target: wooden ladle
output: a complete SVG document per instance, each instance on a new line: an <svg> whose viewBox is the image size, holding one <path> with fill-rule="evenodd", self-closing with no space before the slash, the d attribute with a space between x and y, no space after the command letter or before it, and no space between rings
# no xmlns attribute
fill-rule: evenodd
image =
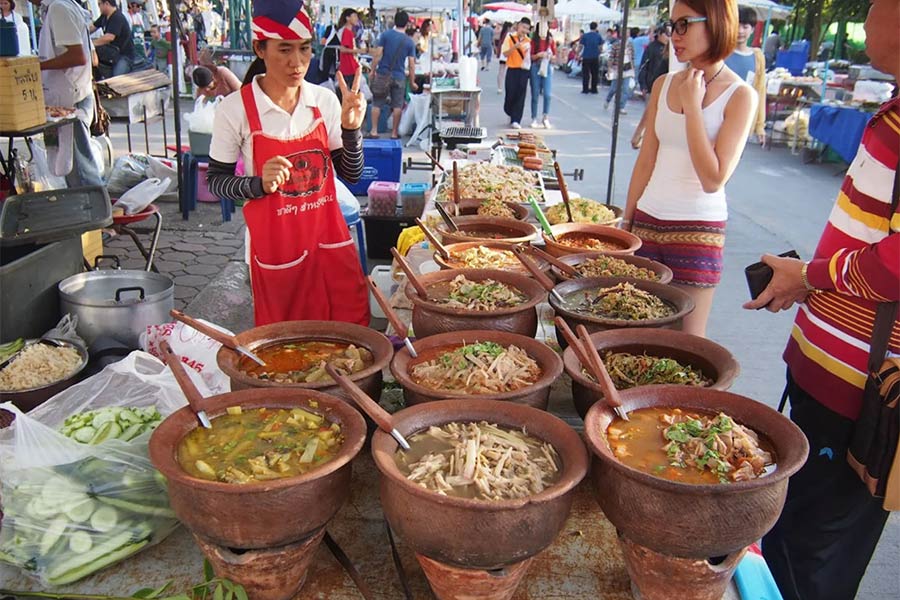
<svg viewBox="0 0 900 600"><path fill-rule="evenodd" d="M446 169L439 162L431 153L426 151L425 155L432 163L436 167L442 172L446 173Z"/></svg>
<svg viewBox="0 0 900 600"><path fill-rule="evenodd" d="M364 392L352 381L347 377L338 373L331 364L326 364L325 369L328 374L379 427L395 439L403 450L407 451L411 448L404 436L394 427L392 416Z"/></svg>
<svg viewBox="0 0 900 600"><path fill-rule="evenodd" d="M445 260L451 259L449 250L439 241L434 233L425 224L420 218L416 218L415 221L429 241Z"/></svg>
<svg viewBox="0 0 900 600"><path fill-rule="evenodd" d="M199 391L189 377L182 364L180 357L176 355L167 341L163 340L160 344L160 349L163 355L164 362L168 365L174 376L179 386L187 399L191 409L195 412L199 421L204 428L211 429L211 422L206 413L201 406L203 398Z"/></svg>
<svg viewBox="0 0 900 600"><path fill-rule="evenodd" d="M555 290L555 283L542 271L538 265L527 256L528 251L525 245L518 245L513 248L513 252L516 257L521 263L532 275L537 282L555 298L561 304L567 304L566 300Z"/></svg>
<svg viewBox="0 0 900 600"><path fill-rule="evenodd" d="M554 167L563 202L567 213L568 222L572 223L574 220L571 209L568 191L561 168L558 162L554 160Z"/></svg>
<svg viewBox="0 0 900 600"><path fill-rule="evenodd" d="M381 291L372 277L370 275L367 279L371 290L377 302L382 309L398 336L404 336L404 344L413 358L417 357L418 355L408 335L409 328L399 317L393 309L388 300Z"/></svg>
<svg viewBox="0 0 900 600"><path fill-rule="evenodd" d="M457 162L454 160L452 167L452 196L454 205L454 209L456 216L459 216L460 193L459 190L459 178Z"/></svg>
<svg viewBox="0 0 900 600"><path fill-rule="evenodd" d="M614 409L617 415L625 421L629 420L627 414L622 406L621 398L588 332L584 325L580 324L575 328L582 342L583 346L583 350L588 359L588 367L596 379L603 390L605 399L608 405Z"/></svg>
<svg viewBox="0 0 900 600"><path fill-rule="evenodd" d="M537 247L528 245L527 248L528 252L546 261L561 271L574 278L579 278L583 276L574 267L563 262L558 258Z"/></svg>
<svg viewBox="0 0 900 600"><path fill-rule="evenodd" d="M408 279L415 289L419 296L423 299L428 299L428 295L427 290L424 285L419 279L412 268L401 253L395 248L391 248L391 252L401 269L406 275Z"/></svg>
<svg viewBox="0 0 900 600"><path fill-rule="evenodd" d="M196 319L185 314L181 311L173 308L170 312L170 316L200 332L212 339L219 342L224 346L233 350L249 358L261 366L266 366L266 363L257 355L244 346L239 344L234 336L227 334Z"/></svg>

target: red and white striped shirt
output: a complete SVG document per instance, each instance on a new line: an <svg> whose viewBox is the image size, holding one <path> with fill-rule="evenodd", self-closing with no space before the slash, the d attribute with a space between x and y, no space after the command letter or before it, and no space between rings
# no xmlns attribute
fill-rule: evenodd
<svg viewBox="0 0 900 600"><path fill-rule="evenodd" d="M895 99L882 106L866 128L856 157L849 169L807 272L810 285L823 291L809 295L799 309L784 358L796 383L826 407L848 418L855 419L860 411L865 383L870 344L877 303L900 300L900 213L891 214L892 189L900 151L900 99ZM894 322L889 348L892 353L900 353L900 322Z"/></svg>

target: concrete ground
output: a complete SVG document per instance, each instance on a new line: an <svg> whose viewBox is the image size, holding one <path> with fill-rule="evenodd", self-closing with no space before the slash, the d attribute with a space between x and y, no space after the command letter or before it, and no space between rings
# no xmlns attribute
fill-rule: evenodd
<svg viewBox="0 0 900 600"><path fill-rule="evenodd" d="M730 210L723 280L716 294L708 335L732 351L740 362L743 372L732 390L776 407L784 384L784 366L781 356L793 319L793 312L773 315L765 311L751 312L740 309L748 294L742 269L765 252L779 253L792 248L805 258L811 256L840 186L839 164L804 164L803 159L784 148L764 149L749 145L727 189ZM159 248L158 267L175 278L178 303L193 314L215 320L238 331L253 325L245 267L241 264L241 221L239 211L230 223L222 225L218 205L203 205L184 222L173 204L161 203L165 216L165 231ZM579 167L585 171L584 181L570 183L571 189L594 199L605 199L611 150L612 111L603 111L603 96L580 95L580 81L556 72L553 83L552 130L538 130L557 151L565 173ZM900 518L891 518L857 596L863 600L876 600L900 597ZM629 178L637 154L628 142L643 109L642 101L631 101L621 121L614 181L613 204L624 205ZM493 137L502 132L508 123L502 112L502 96L496 93L496 62L482 76L481 123ZM151 152L160 153L163 145L159 126L151 128ZM116 149L126 148L124 127L113 125L113 139ZM131 242L118 240L108 244L124 252ZM425 174L413 171L404 181L424 181ZM142 130L136 133L135 148L143 148ZM530 110L527 104L524 124L530 123ZM127 257L135 263L137 255L129 252Z"/></svg>

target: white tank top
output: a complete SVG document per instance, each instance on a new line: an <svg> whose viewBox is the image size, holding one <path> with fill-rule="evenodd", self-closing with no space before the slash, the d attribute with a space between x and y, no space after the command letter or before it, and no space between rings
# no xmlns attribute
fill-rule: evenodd
<svg viewBox="0 0 900 600"><path fill-rule="evenodd" d="M668 93L674 73L668 73L659 96L656 119L654 125L659 144L656 162L648 184L638 202L637 208L657 219L676 221L725 221L727 217L727 207L724 189L711 193L705 192L692 164L688 149L685 116L671 110L668 103ZM746 84L742 82L735 82L708 106L702 109L703 121L708 138L714 145L724 119L724 112L730 98L739 87Z"/></svg>

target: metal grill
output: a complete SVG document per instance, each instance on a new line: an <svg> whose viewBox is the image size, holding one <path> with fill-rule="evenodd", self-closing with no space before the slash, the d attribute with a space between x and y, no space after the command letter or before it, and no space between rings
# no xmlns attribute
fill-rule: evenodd
<svg viewBox="0 0 900 600"><path fill-rule="evenodd" d="M451 126L446 128L441 131L441 137L445 139L466 140L482 140L487 137L487 128L475 127Z"/></svg>

